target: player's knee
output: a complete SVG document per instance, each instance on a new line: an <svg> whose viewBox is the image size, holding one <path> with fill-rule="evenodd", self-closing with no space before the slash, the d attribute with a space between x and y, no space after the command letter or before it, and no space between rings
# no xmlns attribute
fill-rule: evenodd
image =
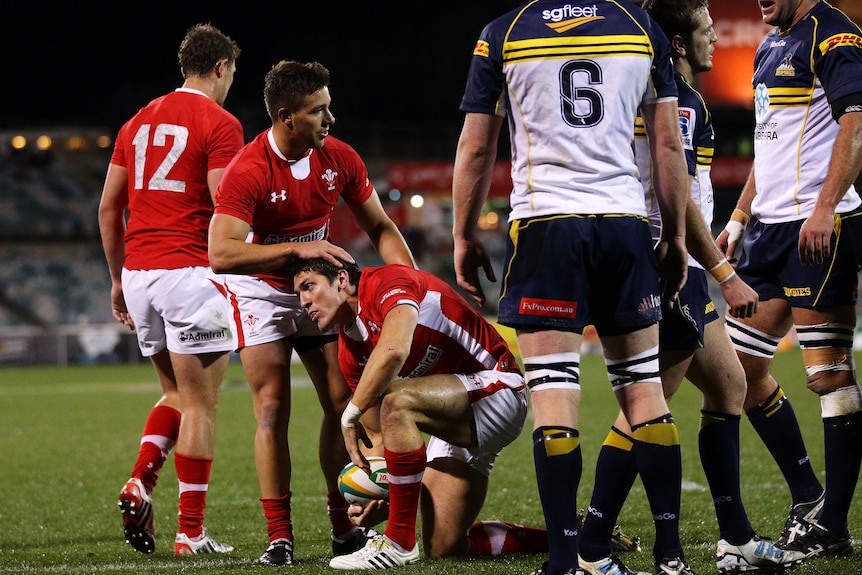
<svg viewBox="0 0 862 575"><path fill-rule="evenodd" d="M289 418L289 410L282 410L282 403L274 398L257 398L254 409L259 431L260 430L272 432L277 429L287 427Z"/></svg>
<svg viewBox="0 0 862 575"><path fill-rule="evenodd" d="M447 533L440 533L438 529L433 536L426 538L423 542L423 546L426 557L430 559L438 559L448 557L455 557L466 556L469 551L469 540L465 534Z"/></svg>
<svg viewBox="0 0 862 575"><path fill-rule="evenodd" d="M855 385L856 383L852 371L841 369L833 369L831 365L829 369L824 369L808 375L807 378L807 385L808 389L822 396L843 388ZM839 357L840 364L846 365Z"/></svg>
<svg viewBox="0 0 862 575"><path fill-rule="evenodd" d="M808 388L821 396L839 389L855 385L855 364L853 352L854 328L850 325L835 323L824 323L815 325L797 327L797 335L802 353Z"/></svg>
<svg viewBox="0 0 862 575"><path fill-rule="evenodd" d="M414 419L412 415L420 404L421 400L420 394L409 388L402 387L388 393L381 399L380 414L380 420L381 428L384 429Z"/></svg>

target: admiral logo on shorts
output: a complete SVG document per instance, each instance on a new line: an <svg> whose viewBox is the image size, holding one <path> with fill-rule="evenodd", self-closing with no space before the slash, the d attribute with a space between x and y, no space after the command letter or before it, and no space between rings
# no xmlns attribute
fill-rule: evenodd
<svg viewBox="0 0 862 575"><path fill-rule="evenodd" d="M178 338L180 342L187 343L195 343L205 341L223 340L227 338L227 334L226 330L221 330L217 331L197 332L180 332Z"/></svg>
<svg viewBox="0 0 862 575"><path fill-rule="evenodd" d="M527 315L534 315L552 317L558 317L575 318L577 309L577 302L572 302L560 300L555 300L532 298L521 298L519 313Z"/></svg>

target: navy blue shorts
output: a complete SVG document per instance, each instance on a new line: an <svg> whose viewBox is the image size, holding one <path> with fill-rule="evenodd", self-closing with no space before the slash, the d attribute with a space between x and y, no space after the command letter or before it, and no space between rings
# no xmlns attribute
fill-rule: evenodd
<svg viewBox="0 0 862 575"><path fill-rule="evenodd" d="M737 274L758 293L761 300L783 298L793 307L826 307L855 305L857 300L858 276L859 264L862 257L862 208L838 216L832 238L832 253L830 259L819 265L802 265L799 259L798 248L799 231L805 220L773 224L764 224L755 219L748 225L743 243L743 252L737 267Z"/></svg>
<svg viewBox="0 0 862 575"><path fill-rule="evenodd" d="M555 215L512 221L507 239L507 265L503 281L499 310L499 323L517 329L557 330L581 333L586 326L594 324L599 335L615 335L632 332L657 323L662 318L657 264L647 220L638 216L614 215Z"/></svg>
<svg viewBox="0 0 862 575"><path fill-rule="evenodd" d="M687 281L680 292L672 310L664 312L662 319L659 325L660 345L660 351L694 351L704 346L704 331L707 324L719 318L715 305L709 294L706 272L703 269L689 266L688 271Z"/></svg>

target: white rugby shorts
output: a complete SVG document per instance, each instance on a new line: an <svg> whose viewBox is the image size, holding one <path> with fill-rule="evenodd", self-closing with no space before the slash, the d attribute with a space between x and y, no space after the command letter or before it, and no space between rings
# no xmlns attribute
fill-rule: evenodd
<svg viewBox="0 0 862 575"><path fill-rule="evenodd" d="M271 342L293 336L304 337L337 334L337 327L322 333L301 306L299 296L292 291L276 287L265 281L254 276L233 274L226 274L225 279L231 306L232 327L237 336L237 349Z"/></svg>
<svg viewBox="0 0 862 575"><path fill-rule="evenodd" d="M477 431L478 447L468 448L456 446L434 436L430 436L426 449L426 458L429 463L438 458L450 457L464 462L487 478L490 474L495 460L500 451L518 437L523 429L527 414L527 398L522 374L487 370L469 375L455 374L460 380L470 394L481 397L471 403ZM499 384L504 383L508 388L502 388L489 395L475 393Z"/></svg>
<svg viewBox="0 0 862 575"><path fill-rule="evenodd" d="M122 285L127 308L135 324L139 347L144 357L150 357L166 348L172 352L183 354L196 354L233 351L235 344L230 319L231 312L223 282L223 276L216 274L208 267L186 267L186 268L154 270L122 270Z"/></svg>

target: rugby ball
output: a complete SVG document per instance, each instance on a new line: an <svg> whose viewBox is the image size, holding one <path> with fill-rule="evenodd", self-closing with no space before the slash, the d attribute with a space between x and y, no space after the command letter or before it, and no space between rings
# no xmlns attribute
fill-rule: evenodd
<svg viewBox="0 0 862 575"><path fill-rule="evenodd" d="M371 470L370 475L351 462L345 466L339 475L338 480L339 490L347 502L353 505L366 506L373 500L389 500L389 488L385 458L377 456L368 457Z"/></svg>

